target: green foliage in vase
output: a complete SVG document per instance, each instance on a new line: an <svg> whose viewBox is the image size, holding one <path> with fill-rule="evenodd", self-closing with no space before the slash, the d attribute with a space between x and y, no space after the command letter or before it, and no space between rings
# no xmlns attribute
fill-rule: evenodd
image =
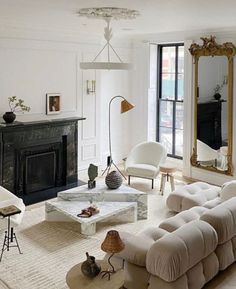
<svg viewBox="0 0 236 289"><path fill-rule="evenodd" d="M92 164L90 164L88 169L88 173L89 179L90 181L94 181L95 179L98 175L98 167Z"/></svg>
<svg viewBox="0 0 236 289"><path fill-rule="evenodd" d="M30 111L30 107L25 105L24 102L24 100L20 99L19 99L15 96L10 96L12 97L8 97L8 101L11 112L23 112L23 114L26 110L28 112Z"/></svg>

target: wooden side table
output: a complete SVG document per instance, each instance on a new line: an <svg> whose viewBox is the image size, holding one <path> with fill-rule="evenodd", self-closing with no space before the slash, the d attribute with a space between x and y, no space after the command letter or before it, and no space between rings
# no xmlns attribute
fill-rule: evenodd
<svg viewBox="0 0 236 289"><path fill-rule="evenodd" d="M89 278L83 275L82 271L81 273L81 268L82 262L72 267L68 272L66 276L66 282L69 288L72 289L119 289L123 288L124 280L124 273L123 269L118 269L116 273L112 274L110 281L106 278L102 278L100 274L94 278ZM101 265L102 270L106 270L108 266L108 265L107 261L99 260L95 261Z"/></svg>
<svg viewBox="0 0 236 289"><path fill-rule="evenodd" d="M170 179L171 189L173 191L175 190L174 179L174 175L173 175L176 170L176 167L171 165L163 165L161 166L160 167L160 172L162 173L161 178L161 182L160 189L161 195L163 195L165 187L166 180L168 182Z"/></svg>

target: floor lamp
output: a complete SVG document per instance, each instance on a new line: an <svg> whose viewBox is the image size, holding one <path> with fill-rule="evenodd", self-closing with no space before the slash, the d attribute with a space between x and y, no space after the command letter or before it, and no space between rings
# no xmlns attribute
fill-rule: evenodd
<svg viewBox="0 0 236 289"><path fill-rule="evenodd" d="M114 99L119 98L123 99L121 102L121 113L125 113L135 107L130 103L122 96L118 96L120 95L116 96L115 96L110 100L109 105L109 152L110 154L107 159L107 166L102 175L103 175L106 171L108 175L110 169L113 164L115 167L124 178L126 179L126 178L118 168L114 162L112 157L112 153L111 136L111 105Z"/></svg>

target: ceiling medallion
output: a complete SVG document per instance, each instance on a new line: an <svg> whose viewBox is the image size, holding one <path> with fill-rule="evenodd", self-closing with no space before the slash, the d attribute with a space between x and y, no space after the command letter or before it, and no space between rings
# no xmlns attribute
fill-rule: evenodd
<svg viewBox="0 0 236 289"><path fill-rule="evenodd" d="M110 28L110 21L114 19L115 20L125 19L128 20L136 18L139 14L139 11L124 8L108 7L100 7L96 8L83 8L79 10L78 15L83 16L88 18L101 19L105 20L107 25L104 29L104 36L106 43L96 56L92 62L80 62L80 69L96 69L119 70L124 70L131 69L131 64L127 63L124 63L118 54L113 47L110 42L112 37L112 28ZM96 62L97 58L101 55L105 48L107 48L107 62ZM111 62L110 52L111 50L120 62Z"/></svg>

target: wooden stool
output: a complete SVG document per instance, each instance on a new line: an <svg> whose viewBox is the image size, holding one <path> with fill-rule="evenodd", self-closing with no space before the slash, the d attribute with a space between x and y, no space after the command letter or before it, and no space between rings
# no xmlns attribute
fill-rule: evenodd
<svg viewBox="0 0 236 289"><path fill-rule="evenodd" d="M171 165L164 165L160 166L160 172L162 173L161 178L161 182L160 189L161 195L163 195L165 187L165 183L170 180L171 188L172 192L173 191L175 190L174 179L173 173L176 171L176 167L175 167Z"/></svg>

